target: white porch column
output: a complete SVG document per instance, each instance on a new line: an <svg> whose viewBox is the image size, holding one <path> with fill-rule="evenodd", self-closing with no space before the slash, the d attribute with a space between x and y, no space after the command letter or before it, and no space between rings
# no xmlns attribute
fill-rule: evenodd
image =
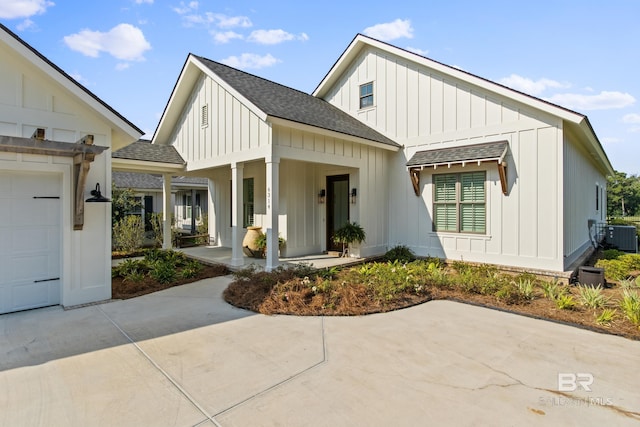
<svg viewBox="0 0 640 427"><path fill-rule="evenodd" d="M211 245L219 246L218 235L218 231L216 217L217 212L215 204L216 196L216 186L214 180L210 178L207 179L208 185L208 201L207 199L208 207L208 226L209 240L208 244Z"/></svg>
<svg viewBox="0 0 640 427"><path fill-rule="evenodd" d="M278 251L279 247L279 229L278 225L279 215L279 165L280 159L275 157L265 159L266 165L266 232L267 236L266 271L271 271L277 267L279 263Z"/></svg>
<svg viewBox="0 0 640 427"><path fill-rule="evenodd" d="M171 232L171 215L173 210L171 200L171 184L172 178L170 174L163 174L163 249L172 249Z"/></svg>
<svg viewBox="0 0 640 427"><path fill-rule="evenodd" d="M243 232L243 190L243 163L231 163L232 173L232 193L231 197L232 201L232 255L231 264L235 266L244 265L244 260L242 248Z"/></svg>

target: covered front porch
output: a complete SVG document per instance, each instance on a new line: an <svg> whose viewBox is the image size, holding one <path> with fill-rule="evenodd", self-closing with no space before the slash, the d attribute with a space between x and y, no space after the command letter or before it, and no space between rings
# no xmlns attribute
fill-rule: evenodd
<svg viewBox="0 0 640 427"><path fill-rule="evenodd" d="M237 266L232 263L232 248L207 245L177 249L191 258L207 263L221 264L226 265L229 269L234 270L252 265L262 269L266 269L266 259L262 258L247 258L242 266ZM279 257L279 265L288 266L299 264L306 264L318 269L322 269L335 267L339 267L361 263L366 261L370 258L361 258L341 257L330 255L326 253L318 253L309 255L293 257Z"/></svg>

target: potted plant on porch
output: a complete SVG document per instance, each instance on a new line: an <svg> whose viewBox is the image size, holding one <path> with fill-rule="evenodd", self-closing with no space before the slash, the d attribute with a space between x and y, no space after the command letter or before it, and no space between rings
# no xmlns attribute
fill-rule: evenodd
<svg viewBox="0 0 640 427"><path fill-rule="evenodd" d="M348 222L335 231L332 237L333 241L336 243L342 244L342 257L346 257L348 252L349 245L353 243L360 243L365 242L366 234L363 228L356 222Z"/></svg>
<svg viewBox="0 0 640 427"><path fill-rule="evenodd" d="M266 251L267 243L267 237L265 233L260 233L255 239L254 244L263 258ZM283 237L279 236L278 241L279 249L282 257L284 256L283 252L286 246L286 241Z"/></svg>

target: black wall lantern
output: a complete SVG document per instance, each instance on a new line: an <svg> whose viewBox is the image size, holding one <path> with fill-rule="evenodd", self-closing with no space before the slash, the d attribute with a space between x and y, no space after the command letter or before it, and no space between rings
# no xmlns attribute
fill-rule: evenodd
<svg viewBox="0 0 640 427"><path fill-rule="evenodd" d="M326 193L325 189L321 189L319 193L318 194L318 202L319 204L323 204L325 201Z"/></svg>
<svg viewBox="0 0 640 427"><path fill-rule="evenodd" d="M102 203L111 202L111 200L105 197L101 194L100 187L99 183L97 183L95 189L90 191L91 197L85 200L89 203L91 202L95 202Z"/></svg>
<svg viewBox="0 0 640 427"><path fill-rule="evenodd" d="M356 188L352 188L351 193L351 203L354 204L356 203L357 194L357 190Z"/></svg>

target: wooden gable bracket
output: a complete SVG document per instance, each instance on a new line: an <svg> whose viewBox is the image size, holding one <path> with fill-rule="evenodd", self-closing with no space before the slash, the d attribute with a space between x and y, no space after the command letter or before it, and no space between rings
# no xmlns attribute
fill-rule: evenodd
<svg viewBox="0 0 640 427"><path fill-rule="evenodd" d="M415 195L420 198L420 169L418 168L410 168L409 170L409 174L410 178L414 191Z"/></svg>
<svg viewBox="0 0 640 427"><path fill-rule="evenodd" d="M507 195L508 193L508 186L506 172L506 164L503 160L502 162L498 162L498 169L501 185L501 187L503 195Z"/></svg>
<svg viewBox="0 0 640 427"><path fill-rule="evenodd" d="M87 152L83 151L75 155L74 158L75 189L74 202L74 230L82 230L84 223L84 191L86 180L90 167L90 163L94 161L95 157L95 153ZM87 135L76 143L92 146L94 141L94 135Z"/></svg>

